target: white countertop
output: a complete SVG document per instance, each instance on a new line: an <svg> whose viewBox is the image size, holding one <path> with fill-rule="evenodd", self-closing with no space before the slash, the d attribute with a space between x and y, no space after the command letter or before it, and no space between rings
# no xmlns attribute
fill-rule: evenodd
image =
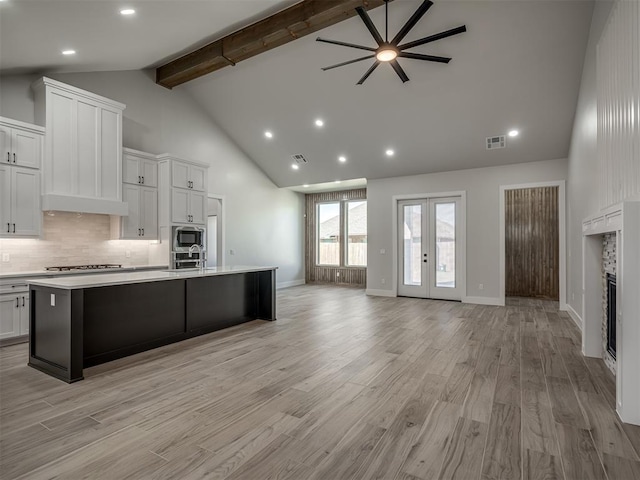
<svg viewBox="0 0 640 480"><path fill-rule="evenodd" d="M142 265L140 266L126 266L119 268L114 268L95 270L52 271L43 270L33 271L28 271L4 273L0 273L0 281L14 279L27 279L33 277L49 277L70 276L103 274L110 274L124 272L140 271L159 270L164 270L168 269L168 265Z"/></svg>
<svg viewBox="0 0 640 480"><path fill-rule="evenodd" d="M67 276L56 278L39 278L29 282L32 285L71 290L78 289L139 283L192 278L221 275L273 270L278 268L273 266L223 266L221 267L210 267L201 272L197 269L187 269L176 271L142 271L115 273L103 273L87 275Z"/></svg>

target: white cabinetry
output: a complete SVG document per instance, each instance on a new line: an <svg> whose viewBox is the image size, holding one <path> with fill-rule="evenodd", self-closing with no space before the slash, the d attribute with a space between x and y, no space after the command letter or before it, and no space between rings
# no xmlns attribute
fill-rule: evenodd
<svg viewBox="0 0 640 480"><path fill-rule="evenodd" d="M2 117L0 117L0 159L2 163L7 164L39 169L41 164L42 148L44 129L40 127Z"/></svg>
<svg viewBox="0 0 640 480"><path fill-rule="evenodd" d="M206 168L201 166L184 162L183 161L173 160L171 169L172 173L172 187L183 188L202 192L206 191Z"/></svg>
<svg viewBox="0 0 640 480"><path fill-rule="evenodd" d="M92 213L126 214L126 205L122 203L122 115L125 105L100 96L44 77L34 83L37 122L46 126L43 168L43 209L82 211Z"/></svg>
<svg viewBox="0 0 640 480"><path fill-rule="evenodd" d="M0 227L0 237L36 237L40 235L41 226L40 193L40 174L37 170L0 164Z"/></svg>
<svg viewBox="0 0 640 480"><path fill-rule="evenodd" d="M5 281L0 287L0 340L3 340L28 334L29 328L29 292L26 282L20 279L16 279L9 281Z"/></svg>
<svg viewBox="0 0 640 480"><path fill-rule="evenodd" d="M112 217L112 237L123 239L137 239L154 240L158 238L158 192L157 188L158 168L156 157L151 154L130 149L123 149L123 201L128 203L128 215L121 217Z"/></svg>
<svg viewBox="0 0 640 480"><path fill-rule="evenodd" d="M173 225L192 224L205 226L207 217L206 209L207 203L207 165L176 158L168 154L158 156L159 162L159 215L161 228Z"/></svg>

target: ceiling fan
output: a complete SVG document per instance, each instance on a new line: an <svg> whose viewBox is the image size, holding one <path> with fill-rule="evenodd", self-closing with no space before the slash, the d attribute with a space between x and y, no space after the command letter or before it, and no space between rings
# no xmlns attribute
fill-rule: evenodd
<svg viewBox="0 0 640 480"><path fill-rule="evenodd" d="M397 57L444 63L448 63L452 58L406 52L405 50L455 35L466 31L465 25L407 43L399 44L434 3L429 0L425 0L390 42L388 38L388 0L385 0L385 39L383 39L367 13L362 6L355 9L378 45L376 48L333 40L325 39L318 37L316 41L373 52L369 55L327 67L321 68L324 71L373 58L377 59L356 84L362 85L381 62L389 63L403 83L410 80L397 61Z"/></svg>

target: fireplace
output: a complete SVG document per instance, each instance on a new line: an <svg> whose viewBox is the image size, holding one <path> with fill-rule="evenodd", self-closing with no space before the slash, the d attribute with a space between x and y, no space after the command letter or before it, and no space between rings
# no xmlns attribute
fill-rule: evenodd
<svg viewBox="0 0 640 480"><path fill-rule="evenodd" d="M616 276L612 274L606 274L606 331L607 335L606 342L606 347L607 351L615 361L616 357L616 280Z"/></svg>

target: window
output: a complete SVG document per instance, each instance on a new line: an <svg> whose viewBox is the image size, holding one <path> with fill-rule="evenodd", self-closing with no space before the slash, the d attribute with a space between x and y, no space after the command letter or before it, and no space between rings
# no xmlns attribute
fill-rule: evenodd
<svg viewBox="0 0 640 480"><path fill-rule="evenodd" d="M328 266L350 266L365 267L367 262L367 200L347 201L318 203L316 215L317 220L316 231L316 264Z"/></svg>
<svg viewBox="0 0 640 480"><path fill-rule="evenodd" d="M318 221L317 226L317 265L340 265L340 247L339 243L340 233L340 202L334 202L332 203L322 203L317 205L317 217Z"/></svg>
<svg viewBox="0 0 640 480"><path fill-rule="evenodd" d="M346 223L347 255L346 264L350 266L367 266L367 201L348 201L346 205L347 219Z"/></svg>

